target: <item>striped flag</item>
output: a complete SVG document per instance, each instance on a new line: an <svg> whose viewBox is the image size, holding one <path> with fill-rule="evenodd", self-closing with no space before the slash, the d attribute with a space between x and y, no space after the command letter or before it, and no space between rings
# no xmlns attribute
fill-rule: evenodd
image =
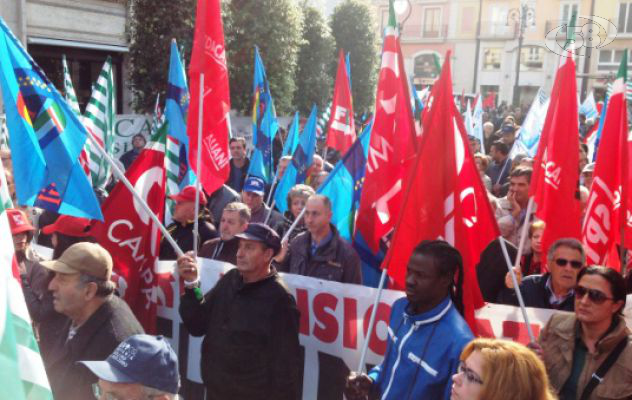
<svg viewBox="0 0 632 400"><path fill-rule="evenodd" d="M0 208L4 209L9 208L13 208L13 203L10 194L6 178L4 167L2 162L0 162Z"/></svg>
<svg viewBox="0 0 632 400"><path fill-rule="evenodd" d="M79 105L72 81L69 69L67 63L66 56L62 54L62 63L64 79L64 96L69 107L80 117L81 113Z"/></svg>
<svg viewBox="0 0 632 400"><path fill-rule="evenodd" d="M0 150L10 150L9 143L9 139L8 130L6 124L6 118L4 117L0 117Z"/></svg>
<svg viewBox="0 0 632 400"><path fill-rule="evenodd" d="M78 102L67 63L65 54L62 57L62 63L64 79L64 97L71 110L79 117L81 117L80 107ZM91 179L90 169L89 167L88 144L86 144L79 157L79 161L88 178Z"/></svg>
<svg viewBox="0 0 632 400"><path fill-rule="evenodd" d="M317 122L316 132L318 140L324 141L327 138L322 135L326 135L327 129L327 125L330 118L331 112L331 108L332 102L330 101L327 107L322 113L318 119Z"/></svg>
<svg viewBox="0 0 632 400"><path fill-rule="evenodd" d="M175 207L175 201L168 196L180 193L179 181L180 171L180 151L185 149L180 146L180 142L172 136L168 134L166 141L166 151L164 159L166 175L166 199L164 223L166 227L173 222L173 218L172 218ZM186 173L186 165L185 163L184 168Z"/></svg>
<svg viewBox="0 0 632 400"><path fill-rule="evenodd" d="M93 137L108 154L112 154L113 150L114 136L114 117L116 108L115 101L116 96L115 92L113 71L111 57L108 57L104 64L96 83L93 88L92 96L86 108L83 120L84 124ZM93 187L98 188L104 188L108 182L111 173L110 166L105 158L102 157L98 151L89 140L89 163L91 174Z"/></svg>
<svg viewBox="0 0 632 400"><path fill-rule="evenodd" d="M0 371L0 383L3 392L2 397L8 399L27 400L36 400L53 399L47 377L32 328L30 319L19 281L9 222L4 204L0 204L0 239L6 245L0 246L0 264L5 267L0 269Z"/></svg>
<svg viewBox="0 0 632 400"><path fill-rule="evenodd" d="M157 95L152 119L151 132L150 131L151 136L155 135L158 131L165 121L165 116L162 111L160 107L160 94Z"/></svg>

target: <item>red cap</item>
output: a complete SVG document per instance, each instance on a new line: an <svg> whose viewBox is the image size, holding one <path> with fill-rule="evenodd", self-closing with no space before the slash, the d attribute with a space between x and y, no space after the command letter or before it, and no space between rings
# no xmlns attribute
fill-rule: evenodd
<svg viewBox="0 0 632 400"><path fill-rule="evenodd" d="M45 226L42 230L43 234L49 235L53 233L59 233L70 236L79 237L85 237L90 236L90 230L91 220L84 218L75 217L66 215L61 215L53 224Z"/></svg>
<svg viewBox="0 0 632 400"><path fill-rule="evenodd" d="M191 201L191 202L195 201L196 188L192 185L185 187L180 193L173 195L168 196L177 202L184 202ZM206 205L207 201L206 195L204 194L203 190L200 190L199 201L201 205Z"/></svg>
<svg viewBox="0 0 632 400"><path fill-rule="evenodd" d="M31 224L25 212L21 210L17 209L7 209L7 213L9 220L11 232L14 235L30 231L34 233L35 229Z"/></svg>

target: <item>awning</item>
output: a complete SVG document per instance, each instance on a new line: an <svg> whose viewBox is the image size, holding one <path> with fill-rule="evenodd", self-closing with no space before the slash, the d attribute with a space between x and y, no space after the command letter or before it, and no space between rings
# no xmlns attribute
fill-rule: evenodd
<svg viewBox="0 0 632 400"><path fill-rule="evenodd" d="M125 46L109 45L96 43L75 41L56 39L36 37L31 37L29 36L27 40L28 44L46 45L64 47L81 48L86 49L106 51L115 52L119 52L124 53L129 52L129 47Z"/></svg>

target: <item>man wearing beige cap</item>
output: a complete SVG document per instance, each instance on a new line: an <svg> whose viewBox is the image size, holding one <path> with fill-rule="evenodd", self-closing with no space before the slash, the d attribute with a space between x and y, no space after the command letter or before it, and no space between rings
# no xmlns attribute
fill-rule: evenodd
<svg viewBox="0 0 632 400"><path fill-rule="evenodd" d="M108 252L96 243L81 242L70 246L58 259L41 263L55 274L49 285L49 290L53 293L54 310L69 317L69 321L54 345L46 365L46 369L55 399L82 400L92 398L92 384L97 382L97 378L87 370L76 364L80 360L103 360L124 340L131 335L143 333L143 329L125 302L113 295L114 285L110 280L112 269L112 259Z"/></svg>

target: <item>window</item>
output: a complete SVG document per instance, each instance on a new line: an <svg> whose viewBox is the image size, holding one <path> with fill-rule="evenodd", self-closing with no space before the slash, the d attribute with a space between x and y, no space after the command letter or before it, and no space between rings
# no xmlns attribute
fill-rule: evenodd
<svg viewBox="0 0 632 400"><path fill-rule="evenodd" d="M632 33L632 2L621 2L619 5L619 11L617 31L619 33Z"/></svg>
<svg viewBox="0 0 632 400"><path fill-rule="evenodd" d="M598 67L598 71L611 72L615 72L615 74L618 69L623 55L623 50L604 49L599 51ZM632 66L632 60L628 59L628 67Z"/></svg>
<svg viewBox="0 0 632 400"><path fill-rule="evenodd" d="M484 49L483 58L483 70L500 70L501 66L502 48L488 48Z"/></svg>
<svg viewBox="0 0 632 400"><path fill-rule="evenodd" d="M562 24L568 24L573 14L579 15L579 5L575 3L561 3L561 11L560 18ZM560 30L562 33L566 33L566 27L564 27Z"/></svg>
<svg viewBox="0 0 632 400"><path fill-rule="evenodd" d="M422 36L425 38L439 38L441 35L441 7L425 7L424 10L423 19Z"/></svg>
<svg viewBox="0 0 632 400"><path fill-rule="evenodd" d="M506 6L500 6L494 5L491 9L491 25L489 28L491 35L503 35L507 33L509 29L507 19L508 15L508 11Z"/></svg>
<svg viewBox="0 0 632 400"><path fill-rule="evenodd" d="M542 70L543 66L544 54L544 50L539 47L523 47L521 53L521 58L520 62L522 71L529 71Z"/></svg>

